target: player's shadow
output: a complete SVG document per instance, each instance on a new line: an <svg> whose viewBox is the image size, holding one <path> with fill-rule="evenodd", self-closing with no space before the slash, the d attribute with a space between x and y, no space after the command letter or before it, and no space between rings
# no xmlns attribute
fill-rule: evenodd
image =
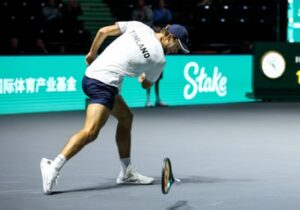
<svg viewBox="0 0 300 210"><path fill-rule="evenodd" d="M70 193L79 192L96 191L105 190L109 190L118 188L123 187L114 183L104 183L104 184L92 186L80 188L68 189L69 190L54 191L53 190L52 195L59 194Z"/></svg>
<svg viewBox="0 0 300 210"><path fill-rule="evenodd" d="M115 180L111 179L112 180L108 180L108 182L98 185L80 188L71 189L58 191L53 191L51 195L67 193L80 192L95 191L112 190L120 188L129 187L135 187L148 186L146 185L131 185L127 184L123 185L119 185L115 183ZM177 177L179 178L181 182L179 183L180 185L193 183L194 184L209 183L230 182L249 182L254 180L248 179L227 179L211 177L193 176L189 176L187 177ZM157 185L161 185L161 177L154 177L155 179L154 183L151 185L147 185L150 186Z"/></svg>
<svg viewBox="0 0 300 210"><path fill-rule="evenodd" d="M98 185L87 187L71 189L66 190L54 191L53 190L52 195L58 194L69 193L79 192L96 191L111 190L120 188L129 187L137 187L146 186L148 185L142 185L128 184L124 184L120 185L115 183L115 180L108 180L110 181L99 185ZM161 184L160 178L156 177L155 176L155 180L153 184L149 185L147 186L159 185Z"/></svg>

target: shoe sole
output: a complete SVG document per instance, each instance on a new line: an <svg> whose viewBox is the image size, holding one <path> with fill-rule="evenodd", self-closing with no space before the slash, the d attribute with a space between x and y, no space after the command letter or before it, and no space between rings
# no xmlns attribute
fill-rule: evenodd
<svg viewBox="0 0 300 210"><path fill-rule="evenodd" d="M46 165L48 160L44 158L43 158L40 163L40 167L42 176L43 190L44 194L49 195L51 194L51 191L47 189L47 183L46 185L47 176L45 172L44 171L44 165Z"/></svg>
<svg viewBox="0 0 300 210"><path fill-rule="evenodd" d="M116 181L117 184L124 185L152 185L153 184L155 180L152 181L148 183L133 182L128 182L120 181Z"/></svg>

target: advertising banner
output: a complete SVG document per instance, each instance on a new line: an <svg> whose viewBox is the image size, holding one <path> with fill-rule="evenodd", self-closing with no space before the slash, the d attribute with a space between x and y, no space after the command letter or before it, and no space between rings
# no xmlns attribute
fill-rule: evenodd
<svg viewBox="0 0 300 210"><path fill-rule="evenodd" d="M248 55L201 55L179 56L176 55L172 56L167 56L167 63L161 80L159 86L160 99L164 102L171 106L182 105L209 104L223 103L246 102L251 100L245 96L246 92L252 91L252 56ZM131 106L138 107L145 106L146 100L146 91L141 89L137 83L132 81L137 79L127 78L124 82L122 93L124 95ZM156 100L154 86L151 89L151 94L152 104L155 104Z"/></svg>
<svg viewBox="0 0 300 210"><path fill-rule="evenodd" d="M80 110L85 108L84 99L85 97L81 89L81 79L85 69L84 56L0 56L0 114L20 113L41 112L73 110Z"/></svg>
<svg viewBox="0 0 300 210"><path fill-rule="evenodd" d="M81 88L81 81L86 67L85 60L85 56L0 56L0 114L7 114L60 111L81 110L85 109L85 96ZM252 56L248 55L216 55L203 56L197 55L183 56L175 55L173 56L167 56L167 63L161 79L159 83L159 95L161 100L170 106L200 104L229 103L250 101L245 96L245 92L251 92L252 72ZM142 89L136 78L125 78L121 91L122 95L130 107L144 107L146 103L146 90ZM156 99L154 84L149 93L154 106Z"/></svg>

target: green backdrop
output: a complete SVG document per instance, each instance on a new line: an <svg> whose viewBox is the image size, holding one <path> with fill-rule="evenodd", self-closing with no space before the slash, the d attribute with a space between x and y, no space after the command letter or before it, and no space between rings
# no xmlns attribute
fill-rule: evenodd
<svg viewBox="0 0 300 210"><path fill-rule="evenodd" d="M77 110L83 110L85 107L85 96L81 89L81 78L85 71L85 56L0 56L0 114L43 112ZM172 56L167 56L167 64L160 82L160 96L163 101L171 106L181 105L202 104L245 102L251 100L245 97L246 92L252 92L251 81L252 83L252 56L248 55L230 55L226 56L222 55L218 56L214 55L204 56L197 55L181 56L176 55ZM130 107L141 107L145 106L146 100L146 91L142 89L136 78L126 78L122 87L121 93ZM152 86L151 91L151 98L154 105L156 99L154 89Z"/></svg>
<svg viewBox="0 0 300 210"><path fill-rule="evenodd" d="M300 1L298 0L289 0L288 3L288 23L287 34L287 38L289 42L300 42Z"/></svg>

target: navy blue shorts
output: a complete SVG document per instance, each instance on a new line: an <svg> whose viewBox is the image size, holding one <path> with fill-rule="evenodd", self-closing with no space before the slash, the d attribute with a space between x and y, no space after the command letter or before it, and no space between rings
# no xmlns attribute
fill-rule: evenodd
<svg viewBox="0 0 300 210"><path fill-rule="evenodd" d="M115 98L115 97L118 93L118 88L106 84L94 79L89 78L85 76L84 75L82 82L82 88L84 92L89 98L89 103L96 103L101 104L112 110L114 104Z"/></svg>

